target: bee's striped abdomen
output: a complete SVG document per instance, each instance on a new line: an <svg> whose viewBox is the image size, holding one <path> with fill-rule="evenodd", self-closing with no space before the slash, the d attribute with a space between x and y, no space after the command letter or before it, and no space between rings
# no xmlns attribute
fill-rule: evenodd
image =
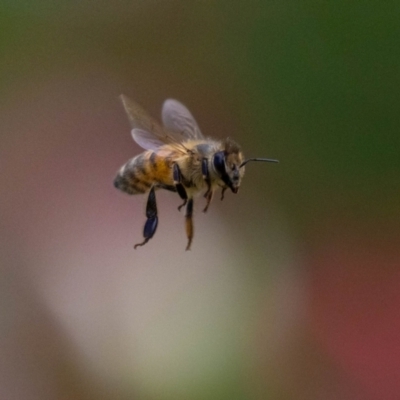
<svg viewBox="0 0 400 400"><path fill-rule="evenodd" d="M166 156L161 156L152 151L146 151L131 159L121 168L114 181L114 186L119 189L129 194L142 194L148 192L153 184L157 187L173 187L172 170L172 162L170 157Z"/></svg>
<svg viewBox="0 0 400 400"><path fill-rule="evenodd" d="M119 189L129 194L140 194L145 193L149 190L152 185L152 180L149 175L148 167L146 161L146 152L138 155L130 160L122 167L114 180L114 186Z"/></svg>

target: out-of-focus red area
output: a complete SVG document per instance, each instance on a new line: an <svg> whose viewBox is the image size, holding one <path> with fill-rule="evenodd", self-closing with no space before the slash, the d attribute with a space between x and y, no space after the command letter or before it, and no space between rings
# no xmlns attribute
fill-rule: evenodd
<svg viewBox="0 0 400 400"><path fill-rule="evenodd" d="M381 237L372 239L369 234L359 233L356 237L343 226L337 228L331 240L321 244L312 257L311 267L313 272L311 276L312 288L311 325L314 338L323 351L357 384L366 388L374 398L396 399L400 391L400 345L399 341L400 319L399 309L400 299L399 285L400 279L399 262L400 258L400 250L397 244L400 238L391 236L388 231L380 235L379 227L375 227L377 233Z"/></svg>

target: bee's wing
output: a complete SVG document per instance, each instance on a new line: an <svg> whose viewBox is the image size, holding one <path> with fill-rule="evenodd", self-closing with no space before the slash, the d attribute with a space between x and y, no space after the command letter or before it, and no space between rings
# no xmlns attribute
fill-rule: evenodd
<svg viewBox="0 0 400 400"><path fill-rule="evenodd" d="M149 150L154 150L165 144L172 144L176 145L182 142L182 137L176 133L168 132L138 104L130 99L126 95L121 95L120 97L130 122L132 128L131 133L134 140L138 144L143 148Z"/></svg>
<svg viewBox="0 0 400 400"><path fill-rule="evenodd" d="M131 133L132 137L137 144L143 148L147 150L155 150L159 148L161 146L165 144L152 134L144 130L136 128L135 128L131 130Z"/></svg>
<svg viewBox="0 0 400 400"><path fill-rule="evenodd" d="M178 133L182 135L184 140L190 140L202 139L204 138L194 118L188 109L181 103L176 100L172 99L167 99L164 103L162 109L162 120L165 127L170 130L174 132Z"/></svg>

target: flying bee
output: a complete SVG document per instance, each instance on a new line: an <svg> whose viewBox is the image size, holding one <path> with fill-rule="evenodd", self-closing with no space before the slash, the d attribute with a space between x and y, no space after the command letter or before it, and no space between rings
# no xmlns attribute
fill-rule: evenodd
<svg viewBox="0 0 400 400"><path fill-rule="evenodd" d="M146 220L143 231L144 241L135 245L134 249L147 243L155 234L158 223L158 217L155 192L158 189L165 189L177 193L183 201L178 210L186 205L185 225L188 241L186 250L190 249L193 237L193 198L198 194L203 192L206 200L205 213L208 209L216 189L221 188L221 201L227 188L237 194L245 170L245 166L249 161L277 162L277 160L262 158L256 158L244 159L242 151L237 143L228 138L221 141L207 138L202 135L197 123L187 108L178 101L169 99L164 102L162 109L162 126L155 120L139 105L122 94L121 99L132 128L131 133L134 140L137 144L146 150L128 161L119 171L114 181L114 186L122 191L131 195L138 194L147 194L146 215Z"/></svg>

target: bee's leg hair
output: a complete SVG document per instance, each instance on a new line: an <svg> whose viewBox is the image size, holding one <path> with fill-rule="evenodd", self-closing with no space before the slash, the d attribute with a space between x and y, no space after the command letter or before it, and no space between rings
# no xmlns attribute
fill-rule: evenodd
<svg viewBox="0 0 400 400"><path fill-rule="evenodd" d="M147 219L143 231L143 235L145 239L142 243L139 243L134 246L134 249L147 243L154 235L156 231L158 223L157 209L154 185L150 190L147 201L146 208L146 215Z"/></svg>
<svg viewBox="0 0 400 400"><path fill-rule="evenodd" d="M173 166L173 176L174 184L179 195L184 201L178 208L179 212L183 206L185 206L188 200L187 194L185 189L182 183L182 175L179 166L175 163Z"/></svg>
<svg viewBox="0 0 400 400"><path fill-rule="evenodd" d="M192 242L194 230L193 227L193 200L194 199L190 198L187 203L186 209L185 222L186 232L188 239L188 243L185 251L189 250Z"/></svg>

